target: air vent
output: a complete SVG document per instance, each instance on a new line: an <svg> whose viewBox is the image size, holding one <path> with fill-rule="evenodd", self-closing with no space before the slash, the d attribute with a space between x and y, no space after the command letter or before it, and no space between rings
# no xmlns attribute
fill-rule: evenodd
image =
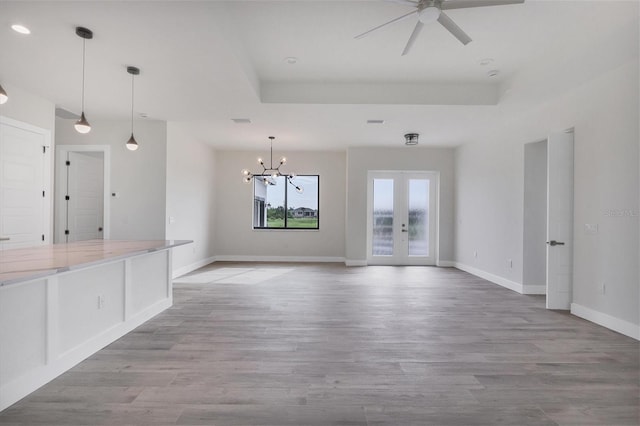
<svg viewBox="0 0 640 426"><path fill-rule="evenodd" d="M233 118L231 119L234 123L239 124L250 124L251 122L252 121L248 118Z"/></svg>
<svg viewBox="0 0 640 426"><path fill-rule="evenodd" d="M367 124L384 124L385 120L377 119L370 119L372 120L367 120Z"/></svg>

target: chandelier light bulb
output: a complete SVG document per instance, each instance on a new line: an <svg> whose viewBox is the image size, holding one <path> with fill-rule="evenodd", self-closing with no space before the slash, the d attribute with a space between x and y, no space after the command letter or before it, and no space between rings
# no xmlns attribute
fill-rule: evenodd
<svg viewBox="0 0 640 426"><path fill-rule="evenodd" d="M243 180L244 183L250 183L251 181L251 177L252 176L248 175L244 177Z"/></svg>
<svg viewBox="0 0 640 426"><path fill-rule="evenodd" d="M279 174L277 170L273 170L275 171L272 171L271 176L274 180L275 179L277 178Z"/></svg>
<svg viewBox="0 0 640 426"><path fill-rule="evenodd" d="M298 193L302 194L304 191L304 189L302 187L298 186L295 187L295 188Z"/></svg>
<svg viewBox="0 0 640 426"><path fill-rule="evenodd" d="M280 164L283 165L285 164L287 160L286 157L282 157L280 160Z"/></svg>
<svg viewBox="0 0 640 426"><path fill-rule="evenodd" d="M289 174L289 177L293 179L293 178L297 177L297 174L294 172L293 172Z"/></svg>
<svg viewBox="0 0 640 426"><path fill-rule="evenodd" d="M257 161L258 164L263 165L264 165L263 159L262 158L258 158Z"/></svg>
<svg viewBox="0 0 640 426"><path fill-rule="evenodd" d="M251 174L249 170L248 169L244 169L243 168L242 173L245 176L249 176Z"/></svg>

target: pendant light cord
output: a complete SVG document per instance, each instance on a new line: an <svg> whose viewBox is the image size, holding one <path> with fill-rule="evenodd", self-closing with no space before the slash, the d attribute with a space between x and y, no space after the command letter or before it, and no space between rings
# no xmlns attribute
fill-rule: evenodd
<svg viewBox="0 0 640 426"><path fill-rule="evenodd" d="M84 107L85 87L85 63L86 51L85 53L86 47L86 39L83 38L83 52L82 73L82 98L81 102L82 106L82 111L84 114Z"/></svg>
<svg viewBox="0 0 640 426"><path fill-rule="evenodd" d="M133 136L133 129L134 123L133 125L134 109L134 79L135 75L133 73L132 75L132 91L131 100L132 98L131 105L131 133Z"/></svg>

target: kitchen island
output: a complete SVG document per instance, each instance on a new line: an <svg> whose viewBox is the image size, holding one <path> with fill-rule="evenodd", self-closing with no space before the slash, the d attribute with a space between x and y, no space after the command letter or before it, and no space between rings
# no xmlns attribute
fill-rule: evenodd
<svg viewBox="0 0 640 426"><path fill-rule="evenodd" d="M0 410L7 407L172 305L171 248L190 243L192 241L132 241L93 240L63 244L58 244L0 251Z"/></svg>

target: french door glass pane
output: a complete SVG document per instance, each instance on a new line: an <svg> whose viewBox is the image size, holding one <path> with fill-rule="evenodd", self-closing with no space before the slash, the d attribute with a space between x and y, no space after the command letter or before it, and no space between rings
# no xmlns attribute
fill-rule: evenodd
<svg viewBox="0 0 640 426"><path fill-rule="evenodd" d="M394 188L394 183L393 179L373 179L373 221L372 254L376 256L389 256L393 255L393 228L394 200L393 196Z"/></svg>
<svg viewBox="0 0 640 426"><path fill-rule="evenodd" d="M429 256L429 179L409 179L409 183L408 194L409 194L408 227L409 242L408 251L409 256Z"/></svg>

